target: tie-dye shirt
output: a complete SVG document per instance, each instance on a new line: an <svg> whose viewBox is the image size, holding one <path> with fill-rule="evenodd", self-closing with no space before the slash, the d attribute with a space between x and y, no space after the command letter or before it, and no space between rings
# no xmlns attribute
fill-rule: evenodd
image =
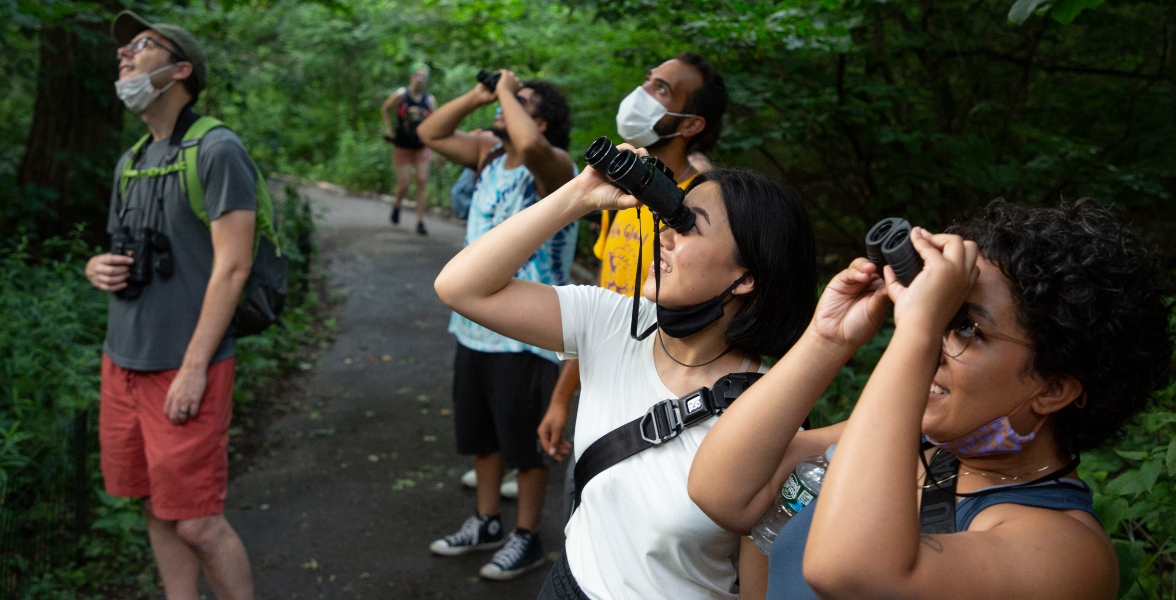
<svg viewBox="0 0 1176 600"><path fill-rule="evenodd" d="M533 174L524 166L505 169L506 155L504 154L489 163L482 172L472 197L468 216L465 244L468 245L505 220L539 201ZM574 222L558 232L540 247L515 274L516 278L557 286L571 284L570 272L577 242L578 222ZM449 329L463 346L477 351L499 353L527 351L557 363L556 353L505 337L454 313L451 317Z"/></svg>

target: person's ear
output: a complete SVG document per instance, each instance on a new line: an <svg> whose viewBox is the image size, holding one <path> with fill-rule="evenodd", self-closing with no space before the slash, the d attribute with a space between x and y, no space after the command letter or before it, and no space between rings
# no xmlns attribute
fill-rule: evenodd
<svg viewBox="0 0 1176 600"><path fill-rule="evenodd" d="M171 79L175 81L181 81L188 78L193 74L193 64L187 61L177 62L175 68L170 71Z"/></svg>
<svg viewBox="0 0 1176 600"><path fill-rule="evenodd" d="M749 294L755 290L755 279L753 275L748 274L743 280L732 292L732 296L744 295Z"/></svg>
<svg viewBox="0 0 1176 600"><path fill-rule="evenodd" d="M1044 415L1054 413L1075 402L1079 403L1079 408L1085 405L1086 398L1082 384L1075 377L1068 375L1060 375L1052 378L1045 384L1043 389L1033 401L1032 408L1036 413Z"/></svg>
<svg viewBox="0 0 1176 600"><path fill-rule="evenodd" d="M541 133L545 133L547 126L547 122L544 118L540 117L536 117L534 120L538 129Z"/></svg>
<svg viewBox="0 0 1176 600"><path fill-rule="evenodd" d="M679 131L684 138L691 138L700 134L706 127L706 119L699 116L694 116L685 119L682 125L680 126Z"/></svg>

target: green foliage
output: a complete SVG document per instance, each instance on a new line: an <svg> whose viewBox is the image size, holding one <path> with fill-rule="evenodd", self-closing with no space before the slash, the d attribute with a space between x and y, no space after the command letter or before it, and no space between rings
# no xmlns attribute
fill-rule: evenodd
<svg viewBox="0 0 1176 600"><path fill-rule="evenodd" d="M98 400L100 348L105 329L107 296L90 285L83 273L85 261L100 250L89 247L77 236L68 240L51 239L35 249L25 240L0 253L0 345L0 573L0 593L18 592L30 599L142 597L155 593L155 574L139 502L105 494L98 459L96 416ZM316 251L313 216L309 203L290 191L278 206L284 248L290 259L290 292L281 322L263 333L239 340L234 411L238 423L249 418L256 398L273 393L275 380L292 371L303 369L314 359L305 350L323 339L322 303L312 278L321 276L312 264ZM78 413L91 415L85 450L89 485L83 495L93 508L88 528L81 539L74 537L71 484L74 468L71 440Z"/></svg>
<svg viewBox="0 0 1176 600"><path fill-rule="evenodd" d="M1176 383L1157 394L1155 408L1145 413L1132 424L1121 438L1109 446L1084 454L1080 471L1083 479L1095 489L1095 506L1106 530L1111 535L1120 564L1120 597L1135 599L1169 597L1176 592L1176 504Z"/></svg>

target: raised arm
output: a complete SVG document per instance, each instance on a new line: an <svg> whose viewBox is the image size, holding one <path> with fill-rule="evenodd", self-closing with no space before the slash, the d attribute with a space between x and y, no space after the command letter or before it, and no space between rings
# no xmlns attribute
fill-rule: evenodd
<svg viewBox="0 0 1176 600"><path fill-rule="evenodd" d="M797 437L797 432L817 400L852 354L878 330L889 304L880 279L873 276L875 268L867 259L857 259L851 266L834 277L822 295L810 325L797 343L763 378L746 391L714 425L700 446L690 470L688 488L691 498L713 521L732 531L747 533L771 504L773 498L797 463L806 456L822 453L829 443L835 443L840 427L805 432Z"/></svg>
<svg viewBox="0 0 1176 600"><path fill-rule="evenodd" d="M570 180L574 173L573 162L567 152L550 144L540 128L540 122L532 118L516 97L523 84L512 71L502 69L496 92L503 113L503 117L510 139L523 157L523 162L536 178L536 190L540 197L544 197Z"/></svg>
<svg viewBox="0 0 1176 600"><path fill-rule="evenodd" d="M478 83L469 92L444 104L418 125L416 132L422 142L455 163L470 168L477 169L480 161L494 146L496 142L492 138L456 131L462 120L477 108L495 101L496 94Z"/></svg>
<svg viewBox="0 0 1176 600"><path fill-rule="evenodd" d="M385 135L391 137L393 133L392 114L398 110L400 105L404 100L407 92L406 88L401 87L386 99L381 108L381 113L383 121L385 125Z"/></svg>
<svg viewBox="0 0 1176 600"><path fill-rule="evenodd" d="M435 281L435 288L441 300L460 314L498 333L525 343L556 351L563 351L562 324L557 294L551 286L513 278L516 272L542 244L562 228L591 211L601 208L628 208L638 203L630 196L626 196L588 167L581 175L540 201L495 227L464 249L446 265Z"/></svg>

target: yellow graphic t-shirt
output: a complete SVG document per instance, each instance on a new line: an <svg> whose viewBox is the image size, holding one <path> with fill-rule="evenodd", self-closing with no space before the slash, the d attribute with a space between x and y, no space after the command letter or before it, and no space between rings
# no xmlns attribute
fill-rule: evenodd
<svg viewBox="0 0 1176 600"><path fill-rule="evenodd" d="M653 258L653 233L654 221L651 211L643 205L635 209L629 209L613 212L614 218L610 221L608 211L602 216L601 233L594 247L594 255L602 261L598 285L625 295L632 296L634 292L635 268L639 269L642 285L647 275L648 268ZM678 188L685 190L697 174L678 184ZM640 265L636 265L638 258L638 243L643 245ZM638 211L640 211L640 224L638 218Z"/></svg>

